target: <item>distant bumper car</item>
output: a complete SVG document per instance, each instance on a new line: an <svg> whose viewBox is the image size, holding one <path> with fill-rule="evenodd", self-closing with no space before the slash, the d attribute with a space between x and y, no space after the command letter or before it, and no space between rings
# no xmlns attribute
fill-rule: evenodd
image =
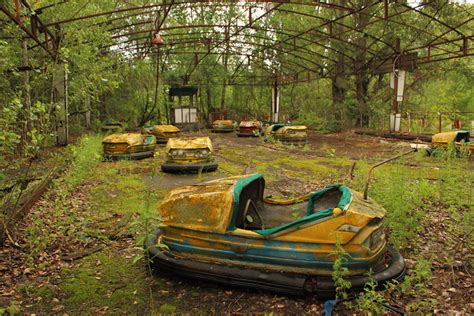
<svg viewBox="0 0 474 316"><path fill-rule="evenodd" d="M294 145L306 144L308 143L307 138L307 127L302 125L298 126L289 125L285 124L273 124L266 129L265 133L265 137L279 141L286 144L296 144Z"/></svg>
<svg viewBox="0 0 474 316"><path fill-rule="evenodd" d="M404 259L397 251L388 245L382 224L386 211L372 199L364 200L361 194L341 185L334 185L300 198L282 201L263 199L265 182L261 174L225 178L175 189L161 202L160 213L164 226L148 237L146 246L149 257L155 267L160 270L167 270L182 276L231 285L256 288L291 294L315 293L322 297L333 296L336 289L332 276L334 263L338 256L337 242L349 256L343 264L349 271L346 279L352 283L352 290L361 290L369 280L376 280L381 286L385 281L402 279L405 271Z"/></svg>
<svg viewBox="0 0 474 316"><path fill-rule="evenodd" d="M220 133L225 133L232 132L235 130L234 123L232 120L217 120L212 123L212 127L211 131L215 133L222 132Z"/></svg>
<svg viewBox="0 0 474 316"><path fill-rule="evenodd" d="M122 132L124 127L122 123L117 121L109 120L110 121L106 121L101 127L101 131L105 133L117 133Z"/></svg>
<svg viewBox="0 0 474 316"><path fill-rule="evenodd" d="M169 138L172 138L179 137L180 131L180 129L173 125L156 125L152 126L145 126L141 129L142 134L151 134L155 136L156 138L156 143L161 144L166 144Z"/></svg>
<svg viewBox="0 0 474 316"><path fill-rule="evenodd" d="M470 156L474 151L474 140L470 140L470 133L467 131L454 131L450 132L439 133L432 136L432 140L431 145L426 150L429 155L435 155L437 151L442 150L446 150L451 143L458 152L465 152Z"/></svg>
<svg viewBox="0 0 474 316"><path fill-rule="evenodd" d="M103 147L103 158L109 160L116 160L125 159L134 160L146 158L154 156L154 152L156 141L154 135L144 135L137 133L123 133L121 134L112 134L104 138L102 143Z"/></svg>
<svg viewBox="0 0 474 316"><path fill-rule="evenodd" d="M262 123L259 121L241 121L238 128L237 132L237 136L242 137L259 137L262 132Z"/></svg>
<svg viewBox="0 0 474 316"><path fill-rule="evenodd" d="M185 173L208 172L215 171L219 165L214 161L213 154L213 148L212 143L209 137L197 137L195 138L187 137L169 139L165 150L167 155L167 159L161 166L162 171L170 173Z"/></svg>

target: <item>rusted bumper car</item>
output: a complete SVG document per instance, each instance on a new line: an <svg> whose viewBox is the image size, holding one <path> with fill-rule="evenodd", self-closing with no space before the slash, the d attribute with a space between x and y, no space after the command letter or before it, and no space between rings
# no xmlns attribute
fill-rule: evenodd
<svg viewBox="0 0 474 316"><path fill-rule="evenodd" d="M112 134L104 138L102 142L103 148L103 158L106 160L118 160L123 159L134 160L146 158L154 156L154 152L156 141L155 137L152 135L144 135L137 133L120 133Z"/></svg>
<svg viewBox="0 0 474 316"><path fill-rule="evenodd" d="M111 120L107 120L101 127L101 131L105 133L119 133L123 131L124 127L122 123L118 121Z"/></svg>
<svg viewBox="0 0 474 316"><path fill-rule="evenodd" d="M211 131L215 133L227 133L232 132L235 130L234 121L230 120L217 120L213 122L212 125Z"/></svg>
<svg viewBox="0 0 474 316"><path fill-rule="evenodd" d="M388 246L382 223L387 211L372 199L364 200L361 194L341 185L334 185L293 200L274 200L264 199L265 182L262 175L254 174L221 179L175 189L162 201L159 211L164 225L147 238L146 247L149 258L157 269L164 270L186 277L238 286L249 287L291 294L316 294L322 297L333 296L336 287L332 278L333 265L338 256L337 243L348 255L343 264L349 271L346 279L352 283L352 290L361 290L368 281L375 280L382 286L386 281L402 279L405 271L404 259L396 250Z"/></svg>
<svg viewBox="0 0 474 316"><path fill-rule="evenodd" d="M170 138L167 144L165 150L167 157L166 161L161 166L162 171L170 173L186 173L209 172L217 170L218 164L214 161L213 154L213 148L212 143L209 137L183 137L181 138Z"/></svg>
<svg viewBox="0 0 474 316"><path fill-rule="evenodd" d="M180 133L180 129L177 127L173 125L155 125L153 126L146 126L142 127L142 131L141 129L142 134L151 134L155 136L156 138L156 143L161 144L166 144L169 138L173 138L178 137Z"/></svg>
<svg viewBox="0 0 474 316"><path fill-rule="evenodd" d="M255 121L241 121L240 123L236 134L240 137L257 137L261 135L262 131L262 123L259 121L253 120Z"/></svg>
<svg viewBox="0 0 474 316"><path fill-rule="evenodd" d="M267 140L273 139L271 140L279 141L285 144L303 145L308 143L307 138L307 127L303 125L274 124L266 128L265 135Z"/></svg>
<svg viewBox="0 0 474 316"><path fill-rule="evenodd" d="M434 155L441 150L446 150L451 144L458 153L465 153L470 156L474 151L474 140L471 140L469 131L459 130L461 131L456 131L440 133L436 134L432 136L431 146L426 149L429 155Z"/></svg>

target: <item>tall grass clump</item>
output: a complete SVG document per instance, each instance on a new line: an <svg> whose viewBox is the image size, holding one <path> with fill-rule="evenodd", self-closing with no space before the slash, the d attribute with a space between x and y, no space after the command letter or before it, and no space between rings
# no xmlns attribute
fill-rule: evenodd
<svg viewBox="0 0 474 316"><path fill-rule="evenodd" d="M65 182L69 187L73 187L77 185L85 179L91 176L94 168L101 160L101 146L102 140L100 136L92 135L88 135L81 138L77 145L72 145L68 146L68 154L72 157L67 176L65 178Z"/></svg>
<svg viewBox="0 0 474 316"><path fill-rule="evenodd" d="M388 211L384 222L390 232L390 241L396 248L402 248L409 244L411 239L415 237L421 227L421 220L425 214L423 208L428 197L433 196L436 190L426 179L421 179L417 173L410 169L396 163L389 165L382 166L374 170L372 180L369 189L369 196L383 206ZM362 191L367 174L368 164L359 164L354 185L358 190Z"/></svg>

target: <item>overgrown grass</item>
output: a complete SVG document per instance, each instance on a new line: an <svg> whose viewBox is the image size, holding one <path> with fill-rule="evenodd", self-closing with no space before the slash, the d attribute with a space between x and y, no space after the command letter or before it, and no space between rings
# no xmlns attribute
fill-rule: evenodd
<svg viewBox="0 0 474 316"><path fill-rule="evenodd" d="M99 243L109 245L111 233L116 231L125 236L134 236L139 250L133 250L134 242L120 252L127 254L125 258L103 251L81 260L78 268L61 271L61 282L55 287L39 290L23 285L25 291L30 291L33 296L41 296L45 299L35 310L48 311L55 306L53 299L58 296L67 310L80 313L93 314L99 312L126 311L141 314L150 302L145 266L134 265L133 255L143 254L143 237L159 225L156 208L166 191L145 185L144 178L148 170L152 177L159 166L158 159L147 159L138 163L129 161L101 162L101 136L85 136L75 145L69 146L68 151L70 163L65 175L54 183L54 188L48 193L51 203L44 206L45 211L35 212L26 230L29 249L25 256L32 269L42 269L48 262L38 263L37 257L44 253L50 253L64 242L93 245ZM76 204L82 200L80 207ZM99 306L104 310L96 310Z"/></svg>
<svg viewBox="0 0 474 316"><path fill-rule="evenodd" d="M420 229L420 222L425 213L423 212L424 201L435 193L434 187L425 179L420 179L408 168L397 163L390 165L382 166L374 170L373 182L369 187L369 196L375 200L388 210L385 222L390 231L390 242L397 248L405 247L414 237ZM363 162L357 165L355 180L353 186L359 191L363 191L366 177L369 165Z"/></svg>
<svg viewBox="0 0 474 316"><path fill-rule="evenodd" d="M69 145L68 148L70 156L72 157L71 164L66 177L64 179L64 183L70 187L73 187L77 185L85 179L90 177L94 171L95 166L101 161L101 150L102 137L95 135L83 136L77 145Z"/></svg>
<svg viewBox="0 0 474 316"><path fill-rule="evenodd" d="M471 229L474 225L473 198L474 174L470 171L473 165L468 160L452 156L428 157L420 155L402 159L375 169L369 191L369 195L388 210L385 222L389 232L389 243L400 249L411 261L416 263L400 285L392 284L390 291L413 298L407 306L407 311L424 313L432 311L439 303L433 296L427 284L432 277L432 259L450 265L461 241L466 243L468 249L472 249L474 242ZM421 239L419 238L437 227L425 227L425 223L430 223L431 216L440 216L448 218L444 223L447 227L446 231L437 233L454 236L457 241L451 246L444 244L442 255L438 252L439 245L437 240ZM378 313L380 295L369 285L366 289L365 295L357 300L351 307L358 311L370 311ZM356 171L356 177L351 186L362 192L369 164L359 161ZM468 264L472 270L473 261L471 256ZM428 247L434 247L431 251Z"/></svg>

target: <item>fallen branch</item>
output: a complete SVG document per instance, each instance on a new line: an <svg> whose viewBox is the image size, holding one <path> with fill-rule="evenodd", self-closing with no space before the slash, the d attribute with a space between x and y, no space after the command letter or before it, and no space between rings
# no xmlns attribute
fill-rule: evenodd
<svg viewBox="0 0 474 316"><path fill-rule="evenodd" d="M30 190L26 191L22 191L18 199L13 203L8 203L4 206L3 219L5 224L0 226L0 245L3 245L7 237L7 232L11 232L18 222L27 214L30 209L36 202L48 189L54 179L58 178L65 168L66 164L55 168L40 182Z"/></svg>
<svg viewBox="0 0 474 316"><path fill-rule="evenodd" d="M78 252L66 255L61 256L61 260L66 261L74 261L86 257L102 250L105 248L105 245L101 245L94 247Z"/></svg>

